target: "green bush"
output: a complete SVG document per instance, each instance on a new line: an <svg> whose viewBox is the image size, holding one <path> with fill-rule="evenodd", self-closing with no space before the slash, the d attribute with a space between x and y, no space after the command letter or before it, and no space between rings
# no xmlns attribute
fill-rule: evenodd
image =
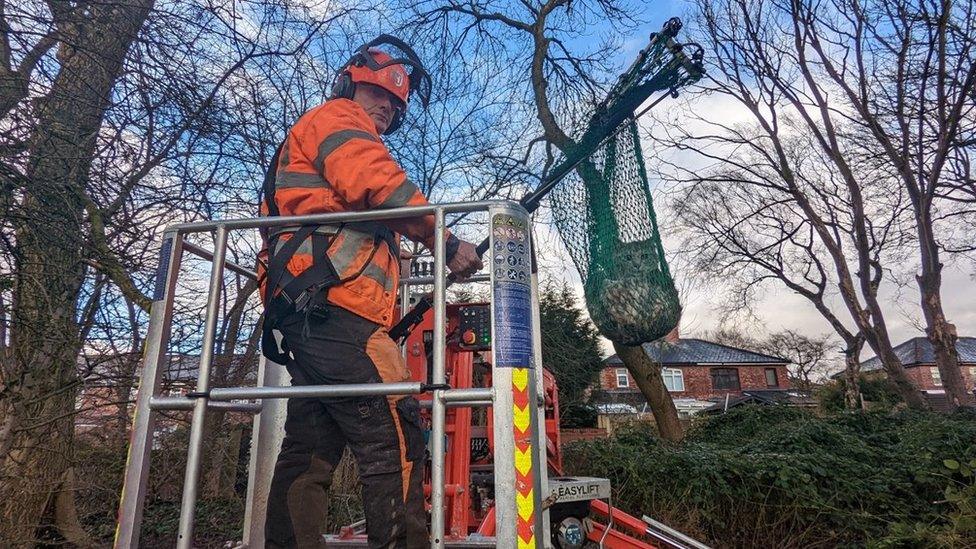
<svg viewBox="0 0 976 549"><path fill-rule="evenodd" d="M76 480L76 505L81 523L100 547L110 545L115 533L119 499L127 454L127 442L80 437L77 444L75 460ZM188 433L183 427L175 431L158 437L152 455L140 542L140 546L151 549L175 547L183 479L185 470ZM245 501L243 493L239 493L234 497L201 497L197 502L194 538L195 547L220 548L228 541L242 540ZM347 450L334 475L330 492L329 532L338 533L340 527L360 520L363 515L358 473L351 453Z"/></svg>
<svg viewBox="0 0 976 549"><path fill-rule="evenodd" d="M123 441L111 442L85 438L80 438L76 450L76 504L81 522L90 535L99 543L109 544L114 537L118 505L128 447ZM180 428L177 432L160 437L153 452L142 524L141 546L151 548L174 547L176 541L182 485L186 462L186 431ZM202 497L197 501L195 542L198 547L222 547L226 541L242 539L244 508L243 497L211 498Z"/></svg>
<svg viewBox="0 0 976 549"><path fill-rule="evenodd" d="M598 414L596 409L592 406L584 404L571 404L560 409L560 427L567 428L589 428L596 427L598 420Z"/></svg>
<svg viewBox="0 0 976 549"><path fill-rule="evenodd" d="M903 547L976 545L976 538L965 515L973 508L947 497L947 486L957 501L972 480L946 468L946 459L965 464L976 457L976 423L972 415L942 415L930 413L857 413L824 417L787 407L744 407L720 416L699 420L682 444L664 443L648 429L639 427L622 433L612 439L571 445L564 460L570 473L610 477L617 504L636 515L647 514L718 547Z"/></svg>
<svg viewBox="0 0 976 549"><path fill-rule="evenodd" d="M903 401L893 384L884 376L861 374L859 384L860 390L864 400L871 409L879 411L884 410L889 410ZM822 409L829 412L845 411L845 390L843 380L834 380L818 388L816 392Z"/></svg>

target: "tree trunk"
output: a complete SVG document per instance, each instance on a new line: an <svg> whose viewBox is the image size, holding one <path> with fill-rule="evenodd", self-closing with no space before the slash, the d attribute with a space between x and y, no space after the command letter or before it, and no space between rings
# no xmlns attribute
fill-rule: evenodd
<svg viewBox="0 0 976 549"><path fill-rule="evenodd" d="M613 342L614 349L634 378L641 392L647 400L651 408L661 437L667 440L676 442L682 440L685 434L683 426L680 421L673 401L663 381L660 365L651 360L641 346L628 346Z"/></svg>
<svg viewBox="0 0 976 549"><path fill-rule="evenodd" d="M54 509L55 525L67 542L76 547L85 548L96 546L82 526L78 517L75 501L76 486L73 466L66 471L62 485L55 497Z"/></svg>
<svg viewBox="0 0 976 549"><path fill-rule="evenodd" d="M928 407L920 392L910 381L900 360L893 351L883 311L876 295L882 272L880 268L873 266L866 254L868 244L863 225L864 221L863 206L859 188L852 181L850 175L848 184L852 202L859 204L855 211L862 212L854 216L863 219L857 231L859 235L855 240L861 269L855 274L866 304L862 306L855 287L853 275L848 267L847 258L838 242L833 239L832 232L812 207L807 197L792 183L793 195L831 254L838 279L839 293L860 333L881 361L890 380L906 404L912 409L923 410Z"/></svg>
<svg viewBox="0 0 976 549"><path fill-rule="evenodd" d="M10 413L16 426L10 450L3 460L0 475L0 546L9 547L33 546L36 531L53 495L61 489L65 473L70 465L74 426L72 414L76 392L68 390L55 395L39 395L36 385L30 390L20 391L10 398L18 400ZM25 398L27 395L38 395L36 398Z"/></svg>
<svg viewBox="0 0 976 549"><path fill-rule="evenodd" d="M31 544L36 526L55 493L60 489L70 462L73 445L73 416L76 393L76 359L81 346L79 326L76 317L79 295L85 279L87 180L96 144L95 140L126 54L151 9L151 0L93 3L87 9L72 12L57 22L60 39L57 55L60 68L47 96L37 99L37 119L28 141L26 172L29 184L24 189L16 216L12 216L16 236L14 304L11 331L12 363L0 381L8 388L7 405L0 408L0 425L12 425L7 453L0 458L0 540L14 546Z"/></svg>
<svg viewBox="0 0 976 549"><path fill-rule="evenodd" d="M910 409L923 410L928 409L928 406L922 395L921 391L914 385L908 377L899 357L895 354L889 343L883 346L877 347L872 344L872 348L878 354L889 380Z"/></svg>
<svg viewBox="0 0 976 549"><path fill-rule="evenodd" d="M859 380L860 370L860 363L859 358L861 347L860 343L855 346L849 346L844 350L845 358L845 371L844 382L845 408L848 410L858 410L861 406L861 397Z"/></svg>
<svg viewBox="0 0 976 549"><path fill-rule="evenodd" d="M959 363L958 353L956 348L957 334L955 326L946 319L941 300L941 276L942 266L938 256L938 246L931 231L932 221L928 215L918 221L918 229L922 259L921 264L922 274L916 277L920 292L921 306L926 323L926 331L928 339L933 347L936 362L949 405L954 409L961 406L973 406L973 396L966 391L965 383Z"/></svg>
<svg viewBox="0 0 976 549"><path fill-rule="evenodd" d="M223 475L226 463L227 446L229 434L223 427L226 413L221 410L208 413L205 423L205 435L202 453L204 462L201 493L203 497L219 497L221 492Z"/></svg>

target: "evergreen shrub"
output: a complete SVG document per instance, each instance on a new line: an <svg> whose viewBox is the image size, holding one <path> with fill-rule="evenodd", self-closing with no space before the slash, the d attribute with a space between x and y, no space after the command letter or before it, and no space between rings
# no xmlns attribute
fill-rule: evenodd
<svg viewBox="0 0 976 549"><path fill-rule="evenodd" d="M976 547L976 501L970 462L976 464L976 415L961 413L950 415L911 412L838 414L825 417L791 407L740 407L723 415L699 419L680 445L660 440L650 428L637 426L608 439L569 445L564 459L570 474L610 477L614 488L615 504L638 517L646 514L716 547Z"/></svg>

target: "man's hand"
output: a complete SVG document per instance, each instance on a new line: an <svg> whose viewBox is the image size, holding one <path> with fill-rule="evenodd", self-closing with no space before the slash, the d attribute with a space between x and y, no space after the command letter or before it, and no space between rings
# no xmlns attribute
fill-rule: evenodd
<svg viewBox="0 0 976 549"><path fill-rule="evenodd" d="M459 243L457 251L449 261L447 266L457 281L463 281L471 276L483 267L482 261L476 252L476 245L462 240Z"/></svg>

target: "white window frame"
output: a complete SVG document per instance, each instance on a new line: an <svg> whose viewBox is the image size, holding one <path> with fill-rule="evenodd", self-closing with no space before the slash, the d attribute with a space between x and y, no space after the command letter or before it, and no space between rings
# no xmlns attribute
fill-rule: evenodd
<svg viewBox="0 0 976 549"><path fill-rule="evenodd" d="M685 386L683 378L683 371L679 368L662 368L662 376L665 385L669 392L685 392Z"/></svg>
<svg viewBox="0 0 976 549"><path fill-rule="evenodd" d="M615 372L617 388L630 388L628 373L626 368L616 368Z"/></svg>
<svg viewBox="0 0 976 549"><path fill-rule="evenodd" d="M941 374L938 367L930 367L930 373L932 378L933 384L937 387L942 387L943 383L941 378Z"/></svg>

